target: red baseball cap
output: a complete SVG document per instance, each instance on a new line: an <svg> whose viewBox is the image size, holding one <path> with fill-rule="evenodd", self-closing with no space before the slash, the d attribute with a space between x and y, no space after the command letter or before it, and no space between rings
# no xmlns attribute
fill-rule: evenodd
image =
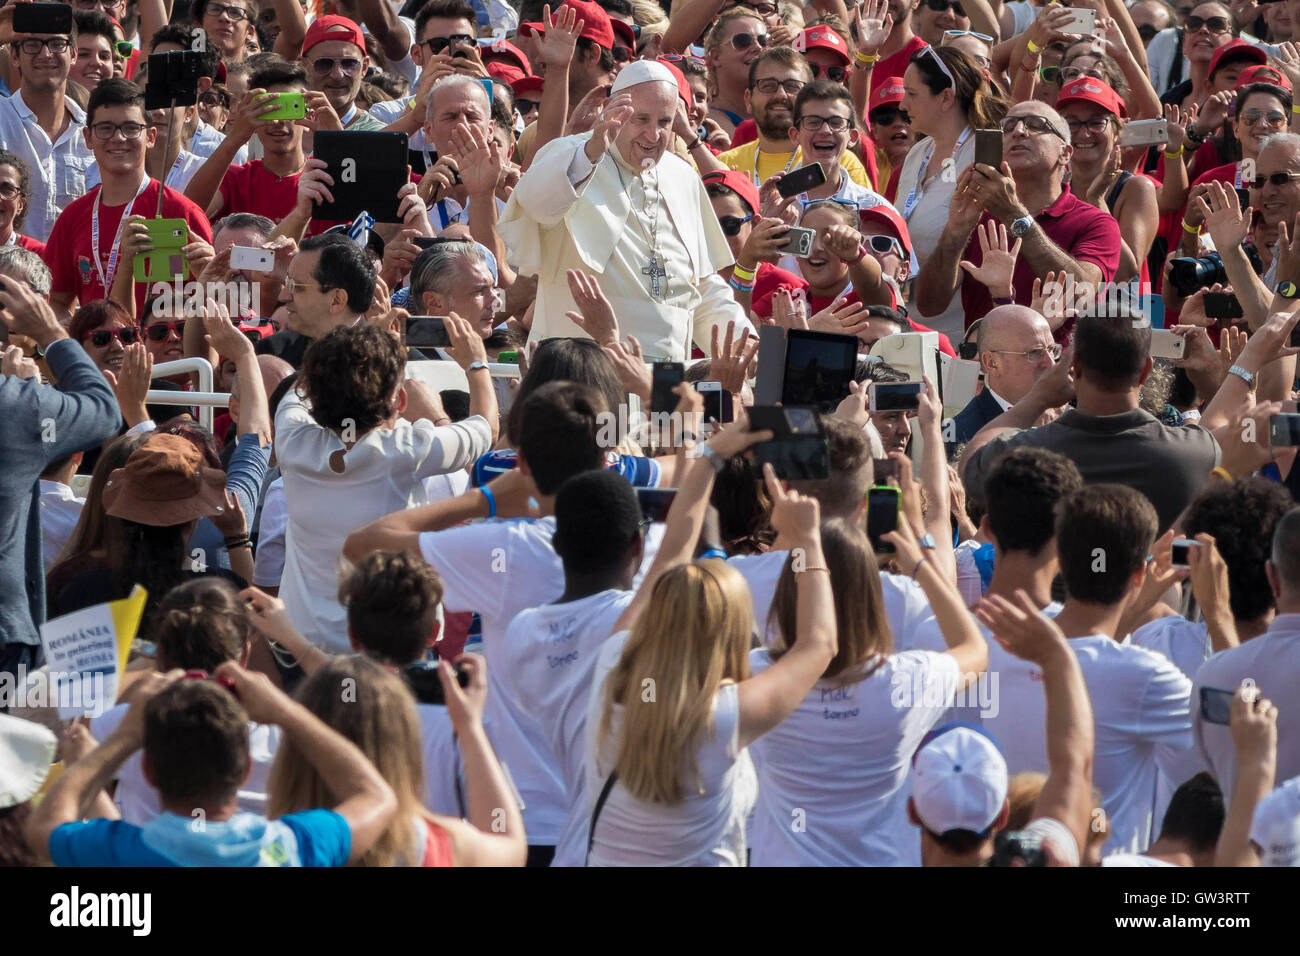
<svg viewBox="0 0 1300 956"><path fill-rule="evenodd" d="M305 56L313 46L326 41L338 41L352 43L360 48L364 57L366 49L364 36L358 24L349 18L338 15L328 15L315 19L306 32L302 46L301 55Z"/></svg>
<svg viewBox="0 0 1300 956"><path fill-rule="evenodd" d="M617 40L623 41L620 45L625 47L631 50L635 50L637 39L636 34L631 25L625 21L614 18L610 18L611 25Z"/></svg>
<svg viewBox="0 0 1300 956"><path fill-rule="evenodd" d="M610 18L605 10L592 0L566 0L560 5L573 8L584 24L580 37L592 40L598 45L607 50L613 50L615 36ZM541 32L545 32L545 24L540 24Z"/></svg>
<svg viewBox="0 0 1300 956"><path fill-rule="evenodd" d="M510 83L512 91L516 97L532 98L528 94L540 94L543 88L544 81L543 77L529 75L516 79Z"/></svg>
<svg viewBox="0 0 1300 956"><path fill-rule="evenodd" d="M849 64L850 58L845 40L835 31L824 25L820 25L804 29L798 36L804 49L811 49L816 48L828 50L837 54L845 65Z"/></svg>
<svg viewBox="0 0 1300 956"><path fill-rule="evenodd" d="M1278 86L1288 91L1292 91L1292 86L1287 77L1274 67L1264 64L1259 64L1248 67L1239 74L1236 86L1237 90L1254 83L1266 83Z"/></svg>
<svg viewBox="0 0 1300 956"><path fill-rule="evenodd" d="M518 26L517 34L521 36L528 36L534 34L543 35L545 31L545 24L540 22L523 22Z"/></svg>
<svg viewBox="0 0 1300 956"><path fill-rule="evenodd" d="M480 55L486 64L494 60L501 63L502 59L512 61L520 68L525 75L532 73L531 65L527 57L520 48L508 41L503 40L488 47L480 47Z"/></svg>
<svg viewBox="0 0 1300 956"><path fill-rule="evenodd" d="M871 92L870 99L869 112L879 107L900 103L903 99L905 94L904 81L903 77L891 77L884 80Z"/></svg>
<svg viewBox="0 0 1300 956"><path fill-rule="evenodd" d="M757 188L747 174L739 170L714 170L703 175L702 180L706 185L722 185L737 194L741 200L751 211L754 216L760 215L760 196Z"/></svg>
<svg viewBox="0 0 1300 956"><path fill-rule="evenodd" d="M1212 77L1217 70L1228 60L1249 59L1260 65L1267 63L1267 54L1265 50L1258 46L1239 39L1234 39L1215 50L1210 59L1208 76Z"/></svg>
<svg viewBox="0 0 1300 956"><path fill-rule="evenodd" d="M689 112L693 104L694 94L684 73L675 63L660 58L656 61L665 67L673 74L678 86L679 95Z"/></svg>
<svg viewBox="0 0 1300 956"><path fill-rule="evenodd" d="M1065 85L1057 99L1057 109L1071 102L1087 102L1101 107L1118 117L1124 117L1128 114L1122 100L1110 86L1095 78L1085 76L1076 78Z"/></svg>
<svg viewBox="0 0 1300 956"><path fill-rule="evenodd" d="M910 259L912 255L912 249L910 237L906 222L898 211L885 202L875 206L859 210L860 223L865 223L872 220L888 225L894 232Z"/></svg>
<svg viewBox="0 0 1300 956"><path fill-rule="evenodd" d="M512 86L516 81L524 79L527 73L512 63L501 61L494 61L485 64L486 70L493 79L502 81Z"/></svg>

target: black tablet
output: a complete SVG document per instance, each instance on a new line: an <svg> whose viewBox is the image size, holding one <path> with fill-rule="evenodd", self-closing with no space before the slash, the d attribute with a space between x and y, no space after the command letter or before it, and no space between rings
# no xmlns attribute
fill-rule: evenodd
<svg viewBox="0 0 1300 956"><path fill-rule="evenodd" d="M396 223L401 221L397 214L398 204L397 191L408 182L407 167L408 136L404 133L384 132L316 131L313 141L313 157L327 162L327 171L334 181L329 188L335 202L318 204L313 215L315 219L351 221L364 210L378 222Z"/></svg>

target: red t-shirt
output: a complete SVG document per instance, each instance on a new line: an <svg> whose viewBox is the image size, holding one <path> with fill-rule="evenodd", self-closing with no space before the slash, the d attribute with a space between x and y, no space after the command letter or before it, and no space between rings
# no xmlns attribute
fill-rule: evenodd
<svg viewBox="0 0 1300 956"><path fill-rule="evenodd" d="M763 314L765 318L771 314L771 297L779 289L807 289L808 283L799 276L770 263L760 262L757 269L751 304L757 304L761 298L768 310Z"/></svg>
<svg viewBox="0 0 1300 956"><path fill-rule="evenodd" d="M250 212L265 216L278 224L293 210L297 202L297 188L301 173L279 177L266 168L261 160L253 160L248 163L230 166L220 185L220 192L225 201L222 217L237 212ZM340 222L312 219L306 231L306 237L318 235Z"/></svg>
<svg viewBox="0 0 1300 956"><path fill-rule="evenodd" d="M45 248L45 259L51 270L52 280L51 288L53 293L74 293L81 304L105 298L107 294L94 263L91 245L93 205L101 187L97 185L85 195L69 204L56 220ZM206 215L196 204L167 186L163 194L162 218L185 219L191 236L212 243L212 230ZM99 212L99 260L107 278L110 254L126 205L115 206L101 205ZM159 182L152 179L143 193L131 204L131 214L153 218L157 211ZM137 314L146 299L148 282L137 282L134 289ZM117 268L133 269L133 262L120 260Z"/></svg>
<svg viewBox="0 0 1300 956"><path fill-rule="evenodd" d="M873 94L879 85L890 78L903 76L907 66L915 53L929 44L918 36L914 36L901 50L876 62L872 71L869 93Z"/></svg>
<svg viewBox="0 0 1300 956"><path fill-rule="evenodd" d="M755 119L747 118L737 125L733 134L730 148L736 148L758 138Z"/></svg>
<svg viewBox="0 0 1300 956"><path fill-rule="evenodd" d="M17 233L15 240L15 244L19 247L32 252L43 258L45 253L46 244L32 238Z"/></svg>
<svg viewBox="0 0 1300 956"><path fill-rule="evenodd" d="M1050 240L1076 260L1095 264L1101 269L1103 281L1111 282L1119 265L1121 237L1117 221L1111 216L1073 196L1065 185L1059 198L1034 218ZM960 287L966 328L993 309L994 304L986 286L964 273ZM1013 275L1013 287L1017 303L1029 303L1032 299L1032 286L1037 274L1026 258L1022 255L1017 261ZM962 257L978 266L983 261L976 228ZM1054 332L1056 341L1064 343L1072 332L1074 321L1068 320ZM980 221L998 222L985 212Z"/></svg>

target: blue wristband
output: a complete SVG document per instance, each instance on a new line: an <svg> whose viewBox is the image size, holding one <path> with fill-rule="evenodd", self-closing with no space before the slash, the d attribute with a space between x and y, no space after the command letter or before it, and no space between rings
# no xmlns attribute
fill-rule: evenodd
<svg viewBox="0 0 1300 956"><path fill-rule="evenodd" d="M714 558L719 559L726 560L728 556L723 550L716 548L711 548L701 553L698 557L700 559L710 559Z"/></svg>
<svg viewBox="0 0 1300 956"><path fill-rule="evenodd" d="M479 489L488 503L489 512L487 517L491 518L496 517L497 507L494 495L486 484Z"/></svg>

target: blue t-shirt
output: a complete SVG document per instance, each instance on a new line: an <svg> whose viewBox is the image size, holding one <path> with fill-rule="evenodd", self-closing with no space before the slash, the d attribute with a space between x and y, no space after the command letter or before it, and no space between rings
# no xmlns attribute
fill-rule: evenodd
<svg viewBox="0 0 1300 956"><path fill-rule="evenodd" d="M338 867L346 864L351 850L351 831L345 819L332 810L316 809L269 820L252 813L238 813L228 821L205 823L166 812L143 827L118 820L99 819L61 825L51 833L49 853L56 866L131 866L136 867L193 866L265 866Z"/></svg>
<svg viewBox="0 0 1300 956"><path fill-rule="evenodd" d="M660 466L654 459L622 455L611 451L606 453L606 470L614 471L626 478L633 487L650 488L658 487L661 474ZM471 478L471 487L481 487L500 475L515 468L517 464L516 452L511 449L501 449L487 452L476 460Z"/></svg>

